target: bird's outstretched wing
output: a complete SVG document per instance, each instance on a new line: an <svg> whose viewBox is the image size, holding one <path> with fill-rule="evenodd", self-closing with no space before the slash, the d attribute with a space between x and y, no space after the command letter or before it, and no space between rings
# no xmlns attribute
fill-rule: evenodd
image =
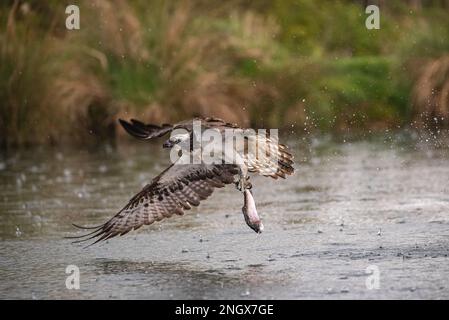
<svg viewBox="0 0 449 320"><path fill-rule="evenodd" d="M119 235L123 235L144 225L148 225L166 218L170 217L174 214L183 215L185 210L189 210L193 206L198 206L201 200L208 198L212 193L215 188L220 188L226 185L234 182L234 175L238 173L237 167L233 165L206 165L202 164L194 165L180 165L172 164L149 184L144 187L142 191L135 195L124 208L108 221L100 226L87 228L80 227L86 229L94 229L93 231L80 237L70 237L73 238L82 238L78 242L86 241L95 238L96 240L93 244Z"/></svg>
<svg viewBox="0 0 449 320"><path fill-rule="evenodd" d="M275 179L283 178L294 173L293 160L293 156L289 151L287 145L279 144L277 140L272 138L267 138L264 136L254 135L248 138L256 140L256 151L244 153L243 157L249 172L259 173L264 176L271 177Z"/></svg>
<svg viewBox="0 0 449 320"><path fill-rule="evenodd" d="M120 123L127 132L131 135L139 139L148 140L156 137L160 137L173 130L173 126L169 124L162 124L161 126L150 124L145 124L135 119L131 119L130 122L124 121L126 120L119 119Z"/></svg>
<svg viewBox="0 0 449 320"><path fill-rule="evenodd" d="M201 125L205 128L239 128L236 124L229 123L221 119L212 117L206 117L204 118L196 118L180 122L173 124L161 124L163 125L145 124L139 120L131 119L129 122L121 119L118 119L120 123L129 134L139 139L143 140L147 140L158 137L161 137L171 131L177 129L184 129L190 132L193 130L193 120L201 121Z"/></svg>

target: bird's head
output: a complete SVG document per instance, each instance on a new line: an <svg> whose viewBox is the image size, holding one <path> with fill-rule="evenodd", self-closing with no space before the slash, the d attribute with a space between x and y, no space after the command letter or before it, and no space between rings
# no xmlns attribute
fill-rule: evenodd
<svg viewBox="0 0 449 320"><path fill-rule="evenodd" d="M190 141L190 134L185 132L183 133L172 134L169 139L164 142L163 147L164 148L171 148L176 145L180 145L184 142L186 142Z"/></svg>

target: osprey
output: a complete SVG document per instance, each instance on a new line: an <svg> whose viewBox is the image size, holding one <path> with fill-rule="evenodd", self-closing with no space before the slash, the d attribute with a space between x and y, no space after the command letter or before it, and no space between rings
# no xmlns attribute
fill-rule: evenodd
<svg viewBox="0 0 449 320"><path fill-rule="evenodd" d="M276 179L293 174L293 157L286 146L278 143L277 137L273 135L267 136L264 131L257 133L253 130L248 134L247 130L217 118L207 117L183 121L172 125L168 124L159 125L145 124L132 118L129 122L119 119L120 123L129 134L141 140L149 140L171 133L169 139L163 143L163 148L171 148L172 164L157 176L129 201L127 205L108 221L101 225L93 227L74 226L83 229L93 229L90 233L77 237L68 238L83 238L74 242L81 242L96 238L94 244L128 232L175 215L182 215L193 206L197 206L212 194L215 188L221 188L228 184L234 183L237 189L243 193L244 203L242 210L246 224L257 233L262 233L263 226L256 209L255 202L251 191L252 185L249 180L249 172ZM211 150L220 156L210 159L205 153L209 156ZM201 135L209 137L205 141L201 141ZM232 132L231 140L222 137L229 137ZM199 144L200 148L194 147Z"/></svg>

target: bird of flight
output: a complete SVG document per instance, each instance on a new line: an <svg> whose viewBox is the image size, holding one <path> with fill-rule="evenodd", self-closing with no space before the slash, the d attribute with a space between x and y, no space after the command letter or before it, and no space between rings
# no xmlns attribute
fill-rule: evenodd
<svg viewBox="0 0 449 320"><path fill-rule="evenodd" d="M132 118L129 122L119 119L120 123L129 134L141 140L148 140L170 134L169 139L164 142L163 147L170 149L172 164L157 176L129 201L127 205L108 221L98 226L90 227L74 226L83 229L94 230L82 236L67 238L77 238L79 242L96 239L91 245L128 232L175 215L182 215L193 206L197 206L212 194L215 188L221 188L228 184L234 184L239 191L243 193L244 203L242 210L246 224L257 233L262 233L263 225L257 212L254 199L251 191L252 185L249 179L249 173L255 173L275 179L293 174L293 157L286 146L278 143L277 135L267 135L265 130L255 131L251 129L244 129L220 119L208 117L209 118L196 118L171 125L165 124L161 125L145 124Z"/></svg>

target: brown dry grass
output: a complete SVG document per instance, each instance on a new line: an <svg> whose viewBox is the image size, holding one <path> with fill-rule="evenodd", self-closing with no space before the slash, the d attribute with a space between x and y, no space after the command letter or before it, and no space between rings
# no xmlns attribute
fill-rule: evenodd
<svg viewBox="0 0 449 320"><path fill-rule="evenodd" d="M422 126L427 125L435 127L449 126L449 54L428 62L420 70L419 75L415 83L412 93L412 98L415 120Z"/></svg>
<svg viewBox="0 0 449 320"><path fill-rule="evenodd" d="M103 0L84 1L79 4L82 13L81 30L69 31L64 28L64 1L12 0L0 6L0 66L0 145L13 145L75 142L84 143L111 138L124 133L117 129L117 118L137 118L150 122L170 122L198 115L220 117L242 125L298 128L313 123L308 119L315 118L314 127L321 126L325 128L358 125L345 120L345 112L351 117L353 105L359 106L368 101L366 114L374 114L370 121L388 125L399 122L388 104L402 99L388 98L390 93L382 86L388 79L374 70L372 66L383 66L381 59L367 60L367 65L354 58L352 64L343 59L331 62L319 46L317 59L306 59L283 38L286 26L280 27L281 21L267 3L254 6L246 1L239 0L223 3L196 0L177 2L158 0L149 1ZM416 118L444 117L448 112L447 58L442 58L428 64L419 76L413 93ZM408 91L396 96L408 96ZM443 119L448 124L449 115Z"/></svg>

